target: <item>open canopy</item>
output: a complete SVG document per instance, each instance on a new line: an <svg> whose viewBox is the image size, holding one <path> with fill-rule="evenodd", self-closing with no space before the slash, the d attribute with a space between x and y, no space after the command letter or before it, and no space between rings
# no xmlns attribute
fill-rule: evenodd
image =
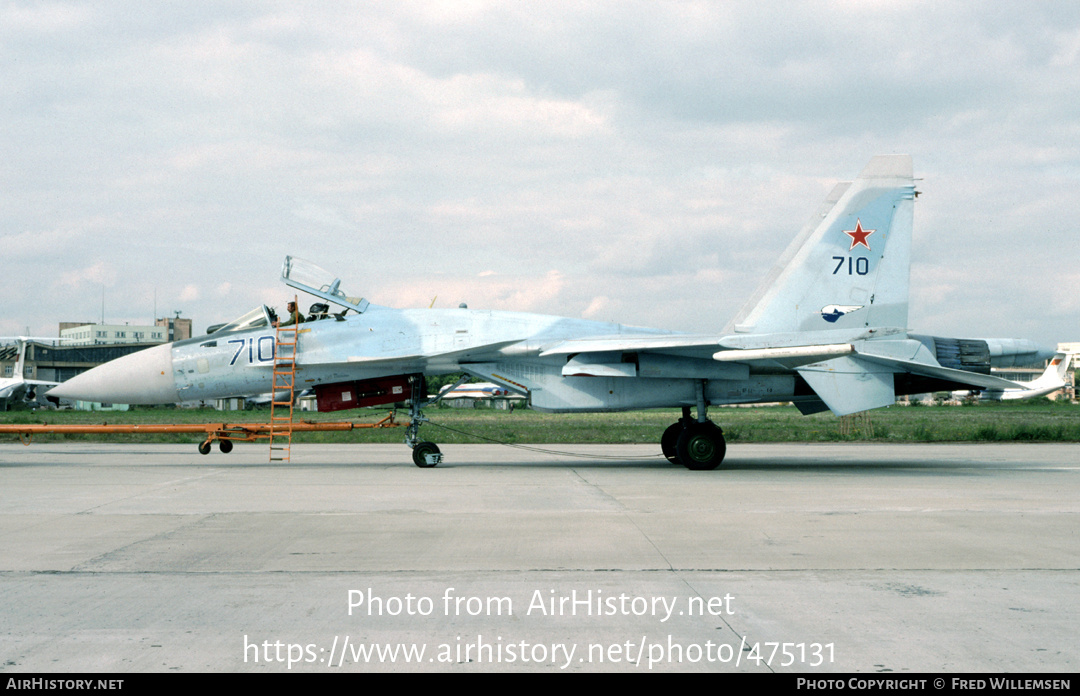
<svg viewBox="0 0 1080 696"><path fill-rule="evenodd" d="M363 313L369 305L368 301L360 297L348 295L340 286L341 280L329 272L310 262L291 256L286 256L282 268L282 280L290 286L348 309L352 309L359 313Z"/></svg>

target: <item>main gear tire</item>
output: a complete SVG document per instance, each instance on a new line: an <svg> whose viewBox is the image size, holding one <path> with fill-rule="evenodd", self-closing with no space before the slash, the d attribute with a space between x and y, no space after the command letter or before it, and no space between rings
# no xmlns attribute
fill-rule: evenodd
<svg viewBox="0 0 1080 696"><path fill-rule="evenodd" d="M668 461L674 464L681 464L677 451L678 440L684 428L682 421L679 421L668 427L664 432L661 438L660 443L663 455Z"/></svg>
<svg viewBox="0 0 1080 696"><path fill-rule="evenodd" d="M713 470L721 464L726 454L726 443L721 429L710 421L689 423L682 431L679 436L676 447L676 452L680 462L690 470Z"/></svg>
<svg viewBox="0 0 1080 696"><path fill-rule="evenodd" d="M423 441L418 443L413 447L412 456L414 464L418 467L423 468L430 468L436 466L438 462L428 463L428 455L436 455L441 452L435 443Z"/></svg>

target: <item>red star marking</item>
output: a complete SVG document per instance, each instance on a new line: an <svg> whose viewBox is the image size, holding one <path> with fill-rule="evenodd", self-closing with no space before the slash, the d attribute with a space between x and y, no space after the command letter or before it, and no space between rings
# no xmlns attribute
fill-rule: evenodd
<svg viewBox="0 0 1080 696"><path fill-rule="evenodd" d="M868 236L877 230L864 230L861 226L861 219L857 219L856 229L851 231L844 231L844 233L850 236L852 240L849 251L853 249L856 245L861 245L870 250L870 247L867 241Z"/></svg>

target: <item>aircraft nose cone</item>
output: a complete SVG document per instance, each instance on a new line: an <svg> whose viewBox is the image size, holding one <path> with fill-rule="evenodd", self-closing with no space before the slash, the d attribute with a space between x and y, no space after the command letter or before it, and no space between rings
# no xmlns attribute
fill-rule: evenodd
<svg viewBox="0 0 1080 696"><path fill-rule="evenodd" d="M173 374L171 343L149 348L114 360L94 368L62 383L48 392L49 396L67 399L111 403L148 405L174 403L179 401Z"/></svg>

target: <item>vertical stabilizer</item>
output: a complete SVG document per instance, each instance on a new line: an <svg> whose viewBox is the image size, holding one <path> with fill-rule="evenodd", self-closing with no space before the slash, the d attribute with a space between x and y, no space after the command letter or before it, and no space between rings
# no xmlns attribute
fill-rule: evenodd
<svg viewBox="0 0 1080 696"><path fill-rule="evenodd" d="M816 217L792 242L776 267L728 328L738 333L779 333L886 326L907 329L910 256L913 215L914 186L912 161L909 155L875 156L855 181L835 187Z"/></svg>
<svg viewBox="0 0 1080 696"><path fill-rule="evenodd" d="M25 356L27 345L27 340L20 338L17 341L17 358L13 368L13 377L22 382L25 378Z"/></svg>
<svg viewBox="0 0 1080 696"><path fill-rule="evenodd" d="M1013 392L1006 392L1003 398L1010 399L1028 398L1048 394L1068 386L1069 382L1067 375L1072 356L1065 353L1057 353L1050 361L1044 372L1036 379L1024 384L1024 389Z"/></svg>

